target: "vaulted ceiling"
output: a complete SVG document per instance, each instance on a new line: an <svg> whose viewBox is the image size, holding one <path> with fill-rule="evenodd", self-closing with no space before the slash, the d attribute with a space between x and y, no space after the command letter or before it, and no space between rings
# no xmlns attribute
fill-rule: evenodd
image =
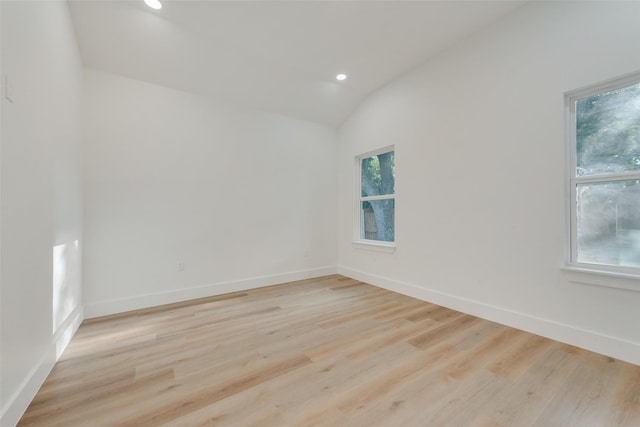
<svg viewBox="0 0 640 427"><path fill-rule="evenodd" d="M473 0L387 1L303 1L249 1L163 0L161 10L152 10L141 0L70 0L70 8L83 60L88 67L185 91L209 96L250 107L279 113L333 126L339 125L368 94L450 46L497 20L523 4L524 0L498 1ZM339 71L348 74L348 79L340 83L334 78Z"/></svg>

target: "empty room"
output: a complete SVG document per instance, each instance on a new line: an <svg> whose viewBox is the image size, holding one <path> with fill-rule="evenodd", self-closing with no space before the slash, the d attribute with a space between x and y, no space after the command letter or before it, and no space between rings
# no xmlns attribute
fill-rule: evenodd
<svg viewBox="0 0 640 427"><path fill-rule="evenodd" d="M0 426L475 426L640 426L640 1L435 0L431 1L225 0L0 0L1 37Z"/></svg>

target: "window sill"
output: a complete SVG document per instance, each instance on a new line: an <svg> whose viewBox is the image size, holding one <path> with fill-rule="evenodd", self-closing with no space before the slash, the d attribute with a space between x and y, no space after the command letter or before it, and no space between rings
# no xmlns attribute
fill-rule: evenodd
<svg viewBox="0 0 640 427"><path fill-rule="evenodd" d="M572 266L565 266L561 268L566 274L570 282L591 285L614 288L640 292L640 276L630 273L626 273L604 270L600 270L596 268L591 268Z"/></svg>
<svg viewBox="0 0 640 427"><path fill-rule="evenodd" d="M353 247L357 249L374 251L379 252L387 253L391 253L395 252L396 248L396 243L380 242L368 241L360 240L356 240L352 242Z"/></svg>

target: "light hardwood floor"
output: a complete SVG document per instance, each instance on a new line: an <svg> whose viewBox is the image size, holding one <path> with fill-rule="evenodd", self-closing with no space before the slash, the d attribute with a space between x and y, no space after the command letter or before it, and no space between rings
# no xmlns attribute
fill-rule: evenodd
<svg viewBox="0 0 640 427"><path fill-rule="evenodd" d="M544 426L640 426L640 367L338 276L332 276L85 321L21 420L19 426L261 426Z"/></svg>

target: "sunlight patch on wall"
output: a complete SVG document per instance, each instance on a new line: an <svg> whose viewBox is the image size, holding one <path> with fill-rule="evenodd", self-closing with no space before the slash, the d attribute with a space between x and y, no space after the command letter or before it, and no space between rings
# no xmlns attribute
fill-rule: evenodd
<svg viewBox="0 0 640 427"><path fill-rule="evenodd" d="M52 298L53 330L54 334L72 312L78 303L78 297L74 291L79 283L79 240L58 245L53 247L53 300Z"/></svg>

